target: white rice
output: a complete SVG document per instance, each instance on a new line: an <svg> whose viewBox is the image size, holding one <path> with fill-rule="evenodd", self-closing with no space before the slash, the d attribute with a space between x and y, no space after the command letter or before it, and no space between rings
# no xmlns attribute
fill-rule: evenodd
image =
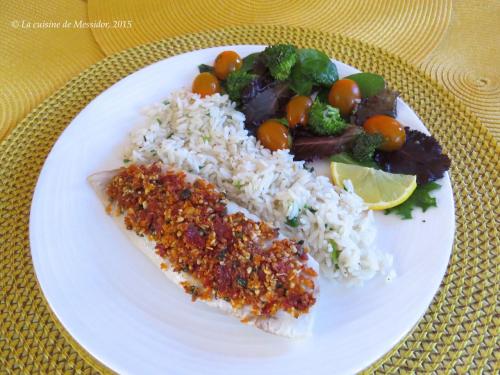
<svg viewBox="0 0 500 375"><path fill-rule="evenodd" d="M325 176L318 176L304 168L304 162L295 162L289 152L283 150L272 153L261 145L253 136L249 136L244 127L244 115L236 109L227 96L218 94L201 99L198 95L183 91L174 93L162 104L155 105L145 111L146 123L132 134L132 148L127 158L134 162L145 163L160 159L166 164L172 165L200 176L215 184L221 191L225 191L228 198L280 229L282 233L290 238L302 239L320 265L324 276L354 284L358 284L380 273L391 279L395 274L391 269L393 257L375 249L374 242L376 232L371 212L365 209L363 202L357 195L334 187ZM337 266L332 263L332 243L340 252ZM298 217L299 225L295 228L288 226L286 220Z"/></svg>

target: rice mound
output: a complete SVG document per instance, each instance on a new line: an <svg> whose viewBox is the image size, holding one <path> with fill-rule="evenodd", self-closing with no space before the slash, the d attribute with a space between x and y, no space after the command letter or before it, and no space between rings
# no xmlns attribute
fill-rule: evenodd
<svg viewBox="0 0 500 375"><path fill-rule="evenodd" d="M293 161L293 156L286 150L271 152L260 144L244 127L244 115L238 111L226 95L217 94L203 98L186 91L179 91L171 94L168 99L145 110L145 123L131 134L132 146L127 158L134 162L145 163L157 160L195 174L213 183L233 201L278 228L287 237L302 240L309 247L311 255L319 262L323 276L352 284L359 284L379 273L393 278L392 256L375 249L374 242L376 233L372 213L366 209L361 199L352 192L339 189L331 184L327 178L305 169L303 161ZM287 220L294 219L299 223L295 228L286 224ZM332 254L337 249L338 260L334 262Z"/></svg>

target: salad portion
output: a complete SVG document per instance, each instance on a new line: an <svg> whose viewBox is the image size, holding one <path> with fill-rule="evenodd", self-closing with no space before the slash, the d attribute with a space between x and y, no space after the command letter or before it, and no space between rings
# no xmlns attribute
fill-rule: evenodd
<svg viewBox="0 0 500 375"><path fill-rule="evenodd" d="M337 186L354 190L365 202L368 208L398 214L404 219L411 219L414 206L425 210L436 205L436 200L429 194L440 187L436 182L450 168L450 160L434 137L406 127L397 120L397 101L399 93L389 88L383 76L372 73L357 73L339 79L337 67L326 54L315 49L300 48L287 44L279 44L268 47L261 52L251 54L243 58L233 51L225 51L219 54L212 65L199 65L200 74L193 80L192 91L202 97L218 93L226 93L235 104L237 109L245 114L245 128L256 137L262 145L272 151L289 149L295 160L310 161L327 158L331 160L332 182Z"/></svg>

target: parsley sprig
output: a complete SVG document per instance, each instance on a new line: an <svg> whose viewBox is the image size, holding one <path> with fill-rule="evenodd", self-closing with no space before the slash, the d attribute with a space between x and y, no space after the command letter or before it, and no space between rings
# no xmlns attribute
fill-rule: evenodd
<svg viewBox="0 0 500 375"><path fill-rule="evenodd" d="M412 219L412 212L415 207L420 207L423 212L432 207L437 207L436 198L430 195L431 192L440 188L441 186L434 182L430 182L423 185L418 186L411 196L403 203L395 207L385 210L385 214L394 213L398 215L403 219Z"/></svg>

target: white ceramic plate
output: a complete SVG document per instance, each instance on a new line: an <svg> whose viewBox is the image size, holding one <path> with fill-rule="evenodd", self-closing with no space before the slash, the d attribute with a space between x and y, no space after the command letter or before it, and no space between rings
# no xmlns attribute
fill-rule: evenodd
<svg viewBox="0 0 500 375"><path fill-rule="evenodd" d="M377 214L378 245L393 254L398 277L390 284L385 284L382 278L374 279L361 288L346 288L321 279L321 292L313 335L310 339L294 340L274 336L242 324L233 318L222 315L201 303L192 303L181 289L173 285L133 247L108 216L86 181L86 177L94 172L122 165L122 152L128 141L128 132L141 120L140 109L162 99L173 90L190 86L200 63L211 63L220 51L233 48L243 56L263 48L258 46L230 46L196 51L167 59L142 69L117 83L93 100L72 122L60 137L46 160L34 194L30 222L31 249L37 277L50 306L69 333L96 358L117 372L136 374L287 374L298 373L323 374L352 373L368 366L395 345L417 322L429 305L444 275L451 251L454 231L454 211L451 186L448 176L440 181L442 188L437 192L438 208L422 213L416 210L413 220L404 221L393 215ZM424 126L407 105L398 102L399 119L403 124L425 131ZM340 76L356 72L354 68L338 63Z"/></svg>

